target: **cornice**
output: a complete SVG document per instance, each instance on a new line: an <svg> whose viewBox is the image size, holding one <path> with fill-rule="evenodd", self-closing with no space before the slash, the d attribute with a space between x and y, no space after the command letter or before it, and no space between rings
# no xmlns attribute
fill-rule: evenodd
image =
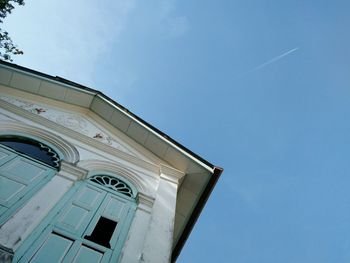
<svg viewBox="0 0 350 263"><path fill-rule="evenodd" d="M65 178L72 181L82 180L85 179L88 173L88 170L82 168L64 161L61 161L61 168L58 174L57 175Z"/></svg>
<svg viewBox="0 0 350 263"><path fill-rule="evenodd" d="M141 192L139 192L137 197L138 205L138 209L140 209L148 213L151 213L152 209L155 199L154 197L147 195Z"/></svg>
<svg viewBox="0 0 350 263"><path fill-rule="evenodd" d="M174 168L170 166L164 164L160 164L160 178L164 179L173 183L180 184L181 184L185 175L185 173Z"/></svg>

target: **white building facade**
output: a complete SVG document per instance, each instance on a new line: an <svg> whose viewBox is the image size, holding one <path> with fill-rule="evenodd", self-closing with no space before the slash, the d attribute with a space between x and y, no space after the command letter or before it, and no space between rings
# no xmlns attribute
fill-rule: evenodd
<svg viewBox="0 0 350 263"><path fill-rule="evenodd" d="M0 262L175 262L191 230L222 171L185 148L101 93L75 83L1 61L0 69Z"/></svg>

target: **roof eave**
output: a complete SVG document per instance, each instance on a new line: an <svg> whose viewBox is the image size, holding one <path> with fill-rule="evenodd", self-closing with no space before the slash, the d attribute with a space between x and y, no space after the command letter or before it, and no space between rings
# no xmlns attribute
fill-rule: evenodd
<svg viewBox="0 0 350 263"><path fill-rule="evenodd" d="M214 171L207 185L199 199L199 200L190 217L177 243L174 248L172 253L171 262L175 262L179 255L191 232L203 209L209 197L220 177L223 171L223 168L218 167L214 167Z"/></svg>

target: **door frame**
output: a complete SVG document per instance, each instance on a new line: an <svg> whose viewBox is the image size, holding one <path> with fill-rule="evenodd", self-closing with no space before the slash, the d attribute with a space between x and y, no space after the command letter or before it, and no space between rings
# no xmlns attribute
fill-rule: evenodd
<svg viewBox="0 0 350 263"><path fill-rule="evenodd" d="M133 195L137 196L136 188L126 180L120 176L106 172L94 172L88 175L91 175L83 181L77 181L54 207L47 216L36 228L31 234L17 250L14 255L13 262L28 262L52 232L57 233L70 239L76 240L84 239L81 237L78 238L71 233L67 232L62 229L55 226L57 220L63 211L65 206L74 196L84 184L88 184L99 189L106 191L105 199L108 194L111 194L128 201L129 208L127 213L123 220L124 220L121 230L116 242L115 247L109 249L87 240L84 240L84 244L87 244L87 246L102 252L106 251L109 255L101 262L117 262L120 255L131 226L133 217L134 217L137 207L136 197L130 197L93 182L89 181L89 177L97 174L110 175L126 182L133 191ZM97 214L103 201L102 200L99 206L94 213L88 225L84 231L83 234L89 229ZM66 260L66 256L63 261L64 263ZM69 259L69 251L67 255Z"/></svg>

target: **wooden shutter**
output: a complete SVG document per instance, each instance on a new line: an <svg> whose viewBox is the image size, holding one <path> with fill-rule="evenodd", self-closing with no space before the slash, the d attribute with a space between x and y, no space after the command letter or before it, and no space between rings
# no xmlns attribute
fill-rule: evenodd
<svg viewBox="0 0 350 263"><path fill-rule="evenodd" d="M93 186L89 184L82 184L80 190L76 193L72 199L66 206L66 208L58 219L57 223L54 225L58 228L69 233L77 236L81 236L97 210L106 194L104 190Z"/></svg>
<svg viewBox="0 0 350 263"><path fill-rule="evenodd" d="M134 211L136 205L132 199L119 196L102 187L98 187L92 183L85 183L80 184L79 188L68 201L65 202L63 210L52 219L51 223L44 222L47 226L36 241L32 244L23 244L28 247L23 256L19 255L15 255L16 258L20 258L20 262L42 263L45 262L57 262L70 263L74 262L91 263L116 261L119 255L130 226ZM101 216L117 223L109 241L110 246L104 246L86 238L93 232Z"/></svg>
<svg viewBox="0 0 350 263"><path fill-rule="evenodd" d="M0 146L0 224L4 223L9 217L11 215L22 205L45 183L55 174L55 170L50 167L9 149Z"/></svg>

